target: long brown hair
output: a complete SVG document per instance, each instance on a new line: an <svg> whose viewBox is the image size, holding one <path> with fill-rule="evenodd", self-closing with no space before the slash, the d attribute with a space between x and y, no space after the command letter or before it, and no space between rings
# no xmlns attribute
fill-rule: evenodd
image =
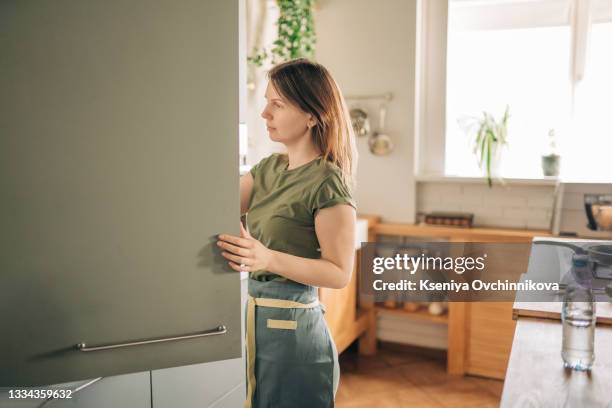
<svg viewBox="0 0 612 408"><path fill-rule="evenodd" d="M327 69L322 65L303 58L299 58L275 66L268 73L268 77L275 90L303 111L312 115L316 123L311 129L311 135L313 143L322 153L324 159L336 165L340 170L344 181L351 190L355 187L355 172L357 160L357 153L354 136L347 107L339 87Z"/></svg>

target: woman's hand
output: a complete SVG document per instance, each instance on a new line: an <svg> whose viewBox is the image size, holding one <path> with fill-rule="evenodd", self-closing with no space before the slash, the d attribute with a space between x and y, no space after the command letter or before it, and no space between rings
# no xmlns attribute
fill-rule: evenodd
<svg viewBox="0 0 612 408"><path fill-rule="evenodd" d="M249 272L268 269L272 254L271 250L267 248L260 242L252 237L240 223L241 236L239 237L223 234L219 235L217 245L224 250L221 254L228 260L231 268L237 271L245 271Z"/></svg>

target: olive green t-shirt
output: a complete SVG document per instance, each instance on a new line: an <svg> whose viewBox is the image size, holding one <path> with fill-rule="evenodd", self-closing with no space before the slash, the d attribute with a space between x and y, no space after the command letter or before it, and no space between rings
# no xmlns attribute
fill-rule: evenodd
<svg viewBox="0 0 612 408"><path fill-rule="evenodd" d="M254 181L246 218L249 233L267 248L301 257L320 259L320 247L315 231L314 220L318 210L340 204L347 204L357 208L349 189L342 179L340 169L334 164L320 157L296 168L288 170L288 159L286 155L275 153L263 159L250 170ZM264 280L287 280L286 278L265 270L250 272L251 279Z"/></svg>

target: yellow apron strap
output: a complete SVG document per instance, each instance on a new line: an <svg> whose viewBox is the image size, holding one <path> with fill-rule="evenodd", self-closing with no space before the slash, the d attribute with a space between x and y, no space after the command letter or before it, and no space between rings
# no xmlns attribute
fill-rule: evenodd
<svg viewBox="0 0 612 408"><path fill-rule="evenodd" d="M281 308L313 308L321 305L318 299L310 303L306 304L282 299L264 298L255 298L249 295L247 302L247 331L246 335L247 373L247 398L245 402L245 408L252 408L252 400L254 395L255 385L255 358L256 354L255 319L255 306Z"/></svg>
<svg viewBox="0 0 612 408"><path fill-rule="evenodd" d="M280 299L266 298L254 298L254 301L257 306L279 308L311 308L315 307L319 305L318 299L313 302L306 304L301 303L287 300Z"/></svg>
<svg viewBox="0 0 612 408"><path fill-rule="evenodd" d="M255 299L249 295L247 302L247 333L246 344L247 348L246 352L247 356L247 398L245 404L245 408L252 408L252 398L254 394L255 380L255 373L254 369L255 365L255 345L256 347L254 328L255 330Z"/></svg>

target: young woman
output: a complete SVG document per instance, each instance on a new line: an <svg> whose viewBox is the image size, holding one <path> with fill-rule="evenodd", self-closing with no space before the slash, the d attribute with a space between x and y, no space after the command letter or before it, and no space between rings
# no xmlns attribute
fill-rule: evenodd
<svg viewBox="0 0 612 408"><path fill-rule="evenodd" d="M247 407L333 407L339 379L339 371L337 351L323 316L324 308L318 301L317 287L342 288L349 282L353 266L356 207L351 194L356 157L353 136L348 114L340 89L325 67L304 59L297 59L274 67L269 73L269 81L266 92L267 105L261 115L265 119L270 138L285 145L287 154L273 154L261 160L240 181L241 214L247 213L247 230L241 224L241 237L220 234L218 243L233 270L249 272L249 298L247 304Z"/></svg>

